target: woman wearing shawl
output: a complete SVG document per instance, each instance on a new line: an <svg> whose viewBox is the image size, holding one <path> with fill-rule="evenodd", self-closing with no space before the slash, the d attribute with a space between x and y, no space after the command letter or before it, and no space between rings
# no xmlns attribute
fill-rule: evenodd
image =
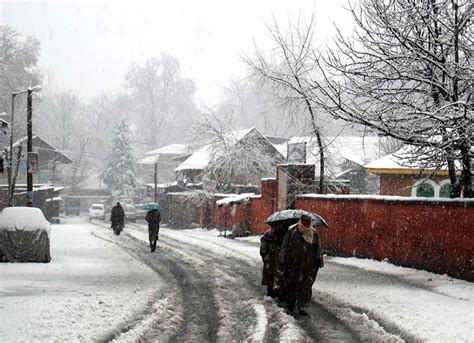
<svg viewBox="0 0 474 343"><path fill-rule="evenodd" d="M283 222L272 225L272 228L263 235L261 239L260 254L263 262L262 281L262 285L267 285L267 296L276 297L276 294L273 289L274 287L274 279L276 271L280 249L287 230L288 225Z"/></svg>
<svg viewBox="0 0 474 343"><path fill-rule="evenodd" d="M312 294L312 286L315 281L318 270L323 264L322 251L318 234L311 224L311 217L303 215L298 223L289 227L289 229L284 239L279 255L277 270L275 278L275 290L278 294L279 301L286 303L289 313L296 309L298 314L305 316L309 314L302 308L310 301Z"/></svg>

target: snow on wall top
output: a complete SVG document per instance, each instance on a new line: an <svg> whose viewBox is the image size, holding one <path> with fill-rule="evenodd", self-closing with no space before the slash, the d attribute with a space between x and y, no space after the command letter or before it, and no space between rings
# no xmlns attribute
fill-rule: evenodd
<svg viewBox="0 0 474 343"><path fill-rule="evenodd" d="M42 211L38 208L30 207L6 207L0 214L0 229L11 231L18 230L34 231L40 229L47 232L49 237L50 231L50 224L44 216Z"/></svg>
<svg viewBox="0 0 474 343"><path fill-rule="evenodd" d="M231 206L231 205L243 203L248 201L256 194L252 193L245 193L237 195L218 200L216 203L219 206Z"/></svg>

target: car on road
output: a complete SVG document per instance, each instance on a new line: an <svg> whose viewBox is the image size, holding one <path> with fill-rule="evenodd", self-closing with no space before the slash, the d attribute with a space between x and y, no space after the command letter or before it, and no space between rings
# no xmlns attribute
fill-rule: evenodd
<svg viewBox="0 0 474 343"><path fill-rule="evenodd" d="M89 220L95 219L99 219L104 220L105 218L105 208L104 204L92 204L90 208L89 209Z"/></svg>

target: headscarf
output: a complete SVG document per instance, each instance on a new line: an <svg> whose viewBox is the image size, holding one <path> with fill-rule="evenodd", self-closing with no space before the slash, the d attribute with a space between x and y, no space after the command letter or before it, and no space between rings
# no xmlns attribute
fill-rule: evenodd
<svg viewBox="0 0 474 343"><path fill-rule="evenodd" d="M298 223L298 228L299 232L303 235L303 238L307 243L312 244L313 244L313 238L314 232L311 224L311 222L309 226L304 226L300 220Z"/></svg>

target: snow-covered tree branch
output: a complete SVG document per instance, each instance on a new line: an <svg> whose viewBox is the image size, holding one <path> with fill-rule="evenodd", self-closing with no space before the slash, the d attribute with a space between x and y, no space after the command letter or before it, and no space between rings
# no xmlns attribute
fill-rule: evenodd
<svg viewBox="0 0 474 343"><path fill-rule="evenodd" d="M447 165L452 186L452 197L459 197L462 189L463 197L472 197L472 148L474 121L472 96L473 88L472 45L474 36L472 23L473 5L471 1L454 0L448 1L392 1L362 0L359 7L350 7L357 26L355 37L351 40L340 35L336 40L337 47L327 53L323 59L314 54L314 61L318 64L322 77L314 80L312 100L337 118L366 126L386 136L392 137L415 147L412 154L414 159L422 162L423 167L440 168Z"/></svg>

